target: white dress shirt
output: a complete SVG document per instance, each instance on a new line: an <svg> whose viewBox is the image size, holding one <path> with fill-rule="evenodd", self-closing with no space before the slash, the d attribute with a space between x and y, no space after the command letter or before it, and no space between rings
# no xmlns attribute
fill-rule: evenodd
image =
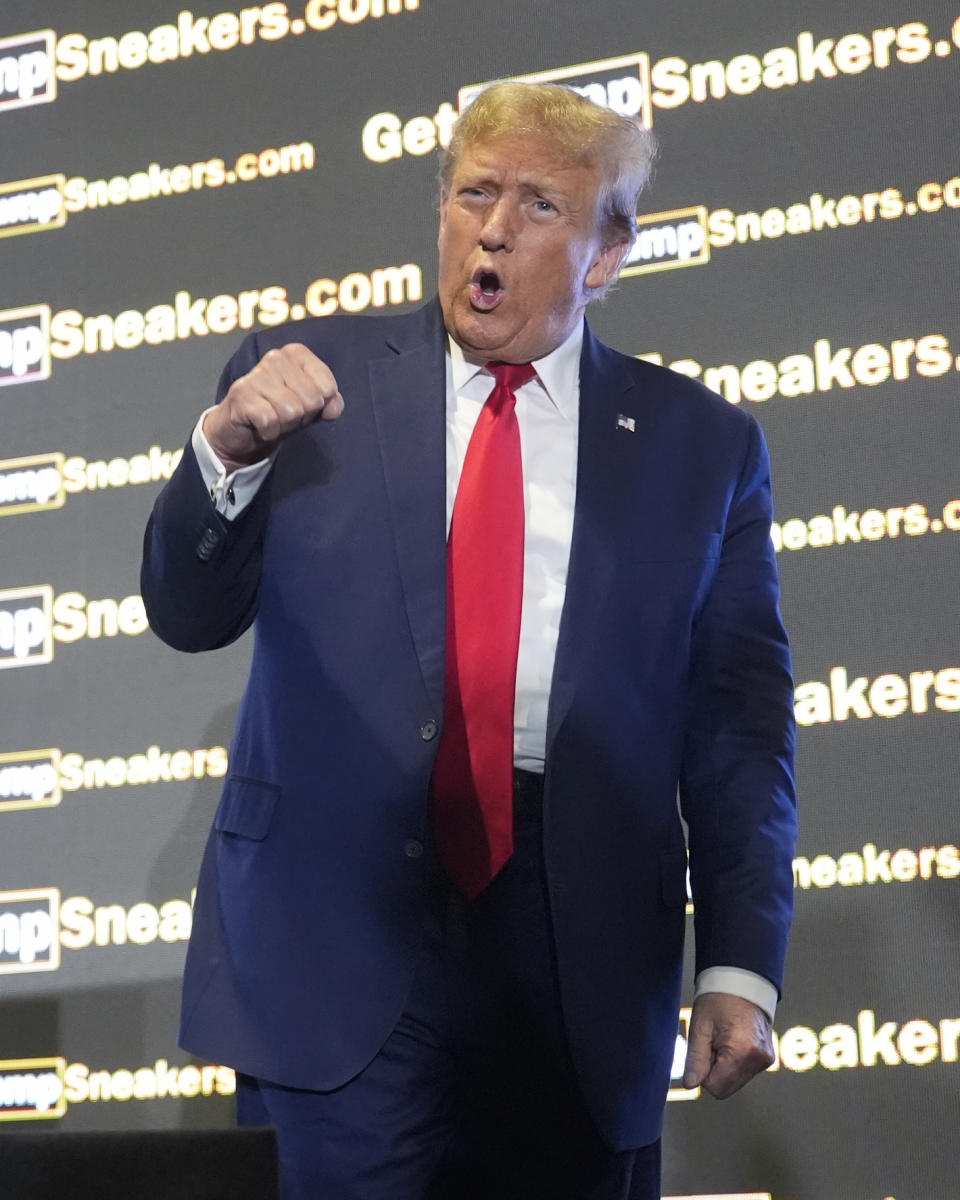
<svg viewBox="0 0 960 1200"><path fill-rule="evenodd" d="M584 329L582 320L560 346L533 364L537 374L516 391L516 413L520 431L525 511L524 577L515 707L514 761L516 767L541 774L544 769L547 708L567 576L575 506L579 410L579 365ZM480 413L495 384L494 376L485 366L469 363L458 345L449 337L446 361L446 511L448 531L467 447ZM215 508L230 520L240 514L251 501L269 472L273 457L227 474L201 430L207 409L194 429L192 445ZM768 980L742 968L710 967L698 975L694 993L725 992L753 1001L773 1019L778 992Z"/></svg>

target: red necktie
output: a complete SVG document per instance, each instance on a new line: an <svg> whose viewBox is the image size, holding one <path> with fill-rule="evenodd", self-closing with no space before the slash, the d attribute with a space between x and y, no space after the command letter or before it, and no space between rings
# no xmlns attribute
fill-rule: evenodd
<svg viewBox="0 0 960 1200"><path fill-rule="evenodd" d="M432 790L434 832L439 856L448 873L470 899L477 895L498 872L513 852L513 757L515 693L523 582L524 513L522 467L515 390L536 374L531 364L489 363L497 382L479 417L468 446L455 501L447 552L447 644L444 725L433 775Z"/></svg>

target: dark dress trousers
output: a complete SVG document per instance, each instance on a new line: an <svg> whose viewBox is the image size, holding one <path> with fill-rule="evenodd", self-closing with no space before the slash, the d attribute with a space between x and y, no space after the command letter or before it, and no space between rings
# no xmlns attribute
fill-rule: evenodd
<svg viewBox="0 0 960 1200"><path fill-rule="evenodd" d="M181 1042L186 1049L282 1085L319 1091L340 1086L368 1064L398 1022L422 945L427 889L428 791L443 709L445 633L445 335L438 303L409 314L308 320L248 336L223 373L220 396L273 345L301 341L332 368L347 406L339 422L314 424L283 443L268 482L234 523L215 513L190 448L158 499L146 536L142 588L151 625L161 638L184 651L227 645L254 622L253 662L231 750L229 773L202 864L184 984ZM604 347L587 329L581 358L578 478L569 571L549 701L543 810L543 851L567 1039L583 1096L601 1133L614 1150L645 1145L659 1138L677 1028L688 857L679 810L688 824L698 971L716 964L746 968L780 985L791 908L794 835L792 688L787 645L778 610L767 455L756 421L693 381Z"/></svg>

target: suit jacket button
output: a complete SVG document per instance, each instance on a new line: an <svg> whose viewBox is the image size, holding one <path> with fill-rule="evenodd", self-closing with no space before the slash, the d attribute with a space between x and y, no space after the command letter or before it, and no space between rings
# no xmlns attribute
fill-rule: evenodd
<svg viewBox="0 0 960 1200"><path fill-rule="evenodd" d="M438 724L433 720L429 720L422 725L420 732L420 737L426 742L432 741L436 737L438 730Z"/></svg>
<svg viewBox="0 0 960 1200"><path fill-rule="evenodd" d="M404 850L405 856L411 859L416 859L421 857L424 849L422 843L414 839L408 839L404 845Z"/></svg>

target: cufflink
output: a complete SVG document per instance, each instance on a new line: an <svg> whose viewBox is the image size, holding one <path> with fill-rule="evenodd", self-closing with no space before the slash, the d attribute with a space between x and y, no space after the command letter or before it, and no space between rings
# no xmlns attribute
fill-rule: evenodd
<svg viewBox="0 0 960 1200"><path fill-rule="evenodd" d="M208 527L204 531L196 548L196 555L202 561L209 561L212 557L219 544L221 539L221 535L217 530Z"/></svg>

